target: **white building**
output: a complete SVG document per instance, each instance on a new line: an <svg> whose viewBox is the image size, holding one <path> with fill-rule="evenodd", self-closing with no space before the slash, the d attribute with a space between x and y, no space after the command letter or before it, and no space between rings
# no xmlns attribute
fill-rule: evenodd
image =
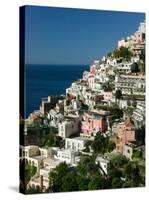
<svg viewBox="0 0 149 200"><path fill-rule="evenodd" d="M82 77L84 81L87 81L90 73L88 72L90 71L85 71L84 70L83 75Z"/></svg>
<svg viewBox="0 0 149 200"><path fill-rule="evenodd" d="M66 162L68 164L74 165L79 161L78 157L79 159L79 152L71 150L72 149L59 149L54 156L54 158L60 160L62 162Z"/></svg>
<svg viewBox="0 0 149 200"><path fill-rule="evenodd" d="M138 56L141 54L141 50L144 49L145 49L145 30L146 32L145 27L145 22L141 22L143 23L140 23L140 25L138 29L134 34L129 37L126 38L119 41L118 42L118 48L123 47L121 46L128 48L132 51L133 55Z"/></svg>
<svg viewBox="0 0 149 200"><path fill-rule="evenodd" d="M53 109L51 109L48 114L47 117L49 120L49 126L51 126L57 128L58 128L58 123L64 119L64 116L60 113Z"/></svg>
<svg viewBox="0 0 149 200"><path fill-rule="evenodd" d="M117 64L117 59L116 58L112 59L113 58L108 58L106 62L107 65L116 66Z"/></svg>
<svg viewBox="0 0 149 200"><path fill-rule="evenodd" d="M42 163L44 159L48 157L50 153L50 149L43 148L39 148L38 146L31 145L29 146L20 146L20 160L25 160L26 163L33 165L36 167L37 167L37 173L42 166Z"/></svg>
<svg viewBox="0 0 149 200"><path fill-rule="evenodd" d="M123 148L123 155L127 157L127 158L131 160L132 159L133 151L133 145L127 144L125 144Z"/></svg>
<svg viewBox="0 0 149 200"><path fill-rule="evenodd" d="M137 105L136 109L133 111L133 115L132 116L136 121L142 124L145 124L145 102L138 102Z"/></svg>
<svg viewBox="0 0 149 200"><path fill-rule="evenodd" d="M127 109L128 104L128 100L126 99L120 99L119 102L119 108L122 109Z"/></svg>
<svg viewBox="0 0 149 200"><path fill-rule="evenodd" d="M133 75L135 76L129 75L116 75L115 80L115 91L117 90L121 90L122 94L131 95L131 94L140 95L145 95L145 76L137 76Z"/></svg>
<svg viewBox="0 0 149 200"><path fill-rule="evenodd" d="M47 190L49 187L49 173L61 163L61 161L53 158L48 157L43 160L43 165L42 167L37 174L33 177L31 179L28 185L28 187L31 186L32 188L36 188L39 187L43 192Z"/></svg>
<svg viewBox="0 0 149 200"><path fill-rule="evenodd" d="M80 125L80 117L76 116L72 115L74 116L67 116L66 118L66 115L64 121L60 122L59 121L58 128L58 135L64 138L69 137L74 134L79 132L80 130L79 123Z"/></svg>
<svg viewBox="0 0 149 200"><path fill-rule="evenodd" d="M107 171L108 167L109 159L99 156L97 156L95 163L100 165L101 169L100 170L103 175L105 173L107 176Z"/></svg>
<svg viewBox="0 0 149 200"><path fill-rule="evenodd" d="M119 63L116 67L115 69L120 73L123 74L127 74L131 73L131 69L133 64L132 62L121 62L123 63Z"/></svg>
<svg viewBox="0 0 149 200"><path fill-rule="evenodd" d="M85 147L85 143L89 140L91 140L84 137L75 137L73 138L66 138L65 141L65 148L67 149L71 149L75 151L82 151Z"/></svg>

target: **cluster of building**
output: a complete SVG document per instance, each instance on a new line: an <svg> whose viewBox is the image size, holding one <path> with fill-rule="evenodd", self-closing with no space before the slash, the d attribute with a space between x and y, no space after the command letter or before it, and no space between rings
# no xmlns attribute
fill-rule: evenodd
<svg viewBox="0 0 149 200"><path fill-rule="evenodd" d="M128 158L131 159L135 145L136 138L135 133L136 126L142 126L145 122L145 76L141 73L139 74L131 73L131 70L133 63L140 61L141 52L145 49L145 23L140 23L140 26L137 32L133 35L119 41L118 44L118 49L122 46L129 48L133 54L130 61L127 61L120 58L114 58L109 56L105 56L100 60L95 60L91 66L89 71L84 71L81 79L78 80L72 83L70 87L66 89L66 95L62 98L56 101L56 106L51 107L51 102L55 101L55 97L49 97L42 100L42 104L39 111L34 112L29 116L29 120L33 122L39 118L39 116L45 116L43 123L51 127L55 127L58 133L57 134L65 140L65 146L63 149L57 148L40 148L37 146L21 146L21 154L20 159L24 159L28 163L34 164L37 168L37 172L27 185L29 186L36 187L36 186L40 187L43 191L47 189L49 185L48 178L48 173L62 162L65 162L75 167L81 156L84 152L86 142L90 140L93 141L96 134L104 134L105 136L114 135L115 137L116 149L111 153L119 153L124 155ZM130 106L133 110L133 115L125 117L114 122L112 120L112 115L109 108L112 108L115 104L124 111ZM97 157L96 162L100 164L103 173L107 173L107 164L108 166L110 156L100 156ZM122 94L122 98L117 101L116 96L116 90L120 90ZM100 108L103 106L107 106L107 110ZM27 135L27 127L25 127L25 132Z"/></svg>
<svg viewBox="0 0 149 200"><path fill-rule="evenodd" d="M141 22L143 23L140 23L140 25L138 29L134 34L123 39L118 42L118 47L119 49L122 45L123 46L130 49L136 57L139 57L141 54L143 49L144 51L145 47L145 33L146 29L145 26L145 22Z"/></svg>

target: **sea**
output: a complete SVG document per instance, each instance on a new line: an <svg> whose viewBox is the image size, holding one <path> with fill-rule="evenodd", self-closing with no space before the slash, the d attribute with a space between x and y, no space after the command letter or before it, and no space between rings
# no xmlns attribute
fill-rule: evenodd
<svg viewBox="0 0 149 200"><path fill-rule="evenodd" d="M82 78L82 73L87 70L88 72L89 68L89 65L43 65L27 64L25 67L25 117L27 118L31 112L35 110L39 110L39 108L41 104L41 99L47 97L51 95L60 95L65 94L65 92L66 88L70 87L71 83L76 80Z"/></svg>

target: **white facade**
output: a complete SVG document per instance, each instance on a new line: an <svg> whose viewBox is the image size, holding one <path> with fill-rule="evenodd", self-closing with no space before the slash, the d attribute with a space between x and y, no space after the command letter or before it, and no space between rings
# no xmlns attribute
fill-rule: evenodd
<svg viewBox="0 0 149 200"><path fill-rule="evenodd" d="M61 162L62 161L52 158L49 157L43 160L43 164L39 171L35 176L31 178L31 180L28 185L29 186L33 187L37 187L37 186L41 188L42 191L44 191L49 188L49 175L50 171L51 171L58 166Z"/></svg>
<svg viewBox="0 0 149 200"><path fill-rule="evenodd" d="M100 170L103 175L104 172L107 176L107 171L109 160L106 158L104 158L99 156L97 157L95 162L97 163L95 164L99 164L102 169L103 170Z"/></svg>
<svg viewBox="0 0 149 200"><path fill-rule="evenodd" d="M58 128L58 123L64 119L62 118L64 118L62 114L58 112L55 111L57 110L51 109L48 114L47 116L49 120L49 125L53 127Z"/></svg>
<svg viewBox="0 0 149 200"><path fill-rule="evenodd" d="M120 99L119 102L119 108L123 109L127 109L128 103L127 105L127 100Z"/></svg>
<svg viewBox="0 0 149 200"><path fill-rule="evenodd" d="M116 66L117 64L117 59L116 58L112 59L113 58L108 58L106 63L108 64L106 65Z"/></svg>
<svg viewBox="0 0 149 200"><path fill-rule="evenodd" d="M121 90L122 92L122 94L131 95L131 94L140 95L145 95L145 76L136 76L126 75L122 75L118 76L118 74L115 78L115 91L117 90Z"/></svg>
<svg viewBox="0 0 149 200"><path fill-rule="evenodd" d="M54 158L59 160L63 162L65 162L69 164L74 165L76 164L76 158L78 158L79 153L70 149L61 149L57 150L57 152L55 156L54 154Z"/></svg>
<svg viewBox="0 0 149 200"><path fill-rule="evenodd" d="M116 66L116 70L120 71L118 72L123 74L127 74L131 73L131 68L133 63L131 62L123 62L121 63Z"/></svg>
<svg viewBox="0 0 149 200"><path fill-rule="evenodd" d="M89 76L89 72L88 71L84 71L83 74L83 78L82 76L83 80L87 81L87 80Z"/></svg>
<svg viewBox="0 0 149 200"><path fill-rule="evenodd" d="M80 128L80 126L79 128L80 118L75 116L76 117L69 118L65 118L65 120L61 122L59 122L58 127L58 135L64 138L69 137L74 134L79 132Z"/></svg>
<svg viewBox="0 0 149 200"><path fill-rule="evenodd" d="M73 138L66 138L65 141L65 148L67 149L71 149L75 151L81 151L85 148L85 144L88 140L88 139L80 137L75 137Z"/></svg>
<svg viewBox="0 0 149 200"><path fill-rule="evenodd" d="M88 84L90 89L94 89L94 81L95 83L94 76L92 75L90 76L89 76L88 80Z"/></svg>
<svg viewBox="0 0 149 200"><path fill-rule="evenodd" d="M141 124L145 124L145 102L139 102L141 103L137 103L137 107L136 108L133 112L133 113L132 117L137 121L143 123Z"/></svg>
<svg viewBox="0 0 149 200"><path fill-rule="evenodd" d="M32 145L30 146L20 146L20 160L25 160L25 162L35 166L36 168L37 166L37 173L39 170L42 166L42 164L43 160L49 156L49 149L40 148L37 146Z"/></svg>
<svg viewBox="0 0 149 200"><path fill-rule="evenodd" d="M133 151L133 147L130 145L125 144L123 150L123 155L127 157L127 158L131 160L132 158Z"/></svg>

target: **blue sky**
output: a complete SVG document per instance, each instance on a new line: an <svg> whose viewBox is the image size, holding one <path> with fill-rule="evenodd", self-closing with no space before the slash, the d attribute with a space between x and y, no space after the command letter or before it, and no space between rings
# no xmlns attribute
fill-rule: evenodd
<svg viewBox="0 0 149 200"><path fill-rule="evenodd" d="M31 6L26 6L25 42L25 51L26 55L25 59L27 64L90 64L96 59L100 58L116 47L117 41L123 37L127 36L134 33L137 29L140 22L144 21L145 17L145 13L122 12L79 9L55 8L49 7Z"/></svg>

